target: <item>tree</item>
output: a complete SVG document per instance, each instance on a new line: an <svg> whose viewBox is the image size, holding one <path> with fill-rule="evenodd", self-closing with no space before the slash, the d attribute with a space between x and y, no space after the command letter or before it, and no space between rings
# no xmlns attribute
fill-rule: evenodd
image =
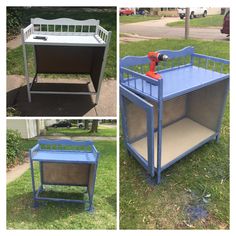
<svg viewBox="0 0 236 236"><path fill-rule="evenodd" d="M98 132L97 127L98 129L98 120L92 120L92 124L90 132L93 133L97 133Z"/></svg>
<svg viewBox="0 0 236 236"><path fill-rule="evenodd" d="M89 128L89 120L84 120L84 130L88 130Z"/></svg>

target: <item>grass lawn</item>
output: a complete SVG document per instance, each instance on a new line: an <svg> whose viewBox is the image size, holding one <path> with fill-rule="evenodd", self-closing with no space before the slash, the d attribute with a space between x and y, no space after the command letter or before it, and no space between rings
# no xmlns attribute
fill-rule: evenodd
<svg viewBox="0 0 236 236"><path fill-rule="evenodd" d="M229 228L229 127L229 102L225 112L221 133L220 143L211 142L203 146L163 172L161 185L156 186L153 179L148 176L143 168L131 157L127 153L124 149L122 137L121 139L120 156L120 228L124 229L220 229ZM153 40L146 42L140 42L121 44L121 57L128 55L145 55L149 51L160 49L180 49L186 46L191 45L195 47L197 53L202 53L218 57L229 59L229 42L216 42L192 40L172 40L164 39L162 40ZM190 212L193 207L201 207L206 215L200 220L194 220Z"/></svg>
<svg viewBox="0 0 236 236"><path fill-rule="evenodd" d="M145 21L152 20L158 20L161 18L158 16L147 16L137 15L133 15L131 16L120 16L120 23L133 23Z"/></svg>
<svg viewBox="0 0 236 236"><path fill-rule="evenodd" d="M110 127L112 128L105 126L99 125L98 128L98 132L96 133L90 133L89 130L85 130L77 128L49 128L47 131L46 135L59 134L61 134L71 136L93 136L110 137L115 137L116 135L116 128L114 127Z"/></svg>
<svg viewBox="0 0 236 236"><path fill-rule="evenodd" d="M23 26L24 27L30 24L30 19L37 17L48 19L63 18L70 18L79 20L90 19L96 19L100 20L101 26L108 30L112 31L112 36L110 44L108 57L106 66L105 71L105 78L116 78L116 8L109 8L103 9L91 8L89 12L87 8L78 8L74 7L70 8L62 7L64 8L56 7L33 7L31 8L24 8L22 16ZM7 57L7 74L24 75L23 57L22 46L12 50L8 50ZM33 49L30 45L28 48L29 72L32 77L34 74L34 70Z"/></svg>
<svg viewBox="0 0 236 236"><path fill-rule="evenodd" d="M187 46L192 46L194 47L196 52L202 54L204 54L227 59L229 58L229 42L211 41L192 40L172 39L161 39L159 40L152 40L136 42L129 43L123 44L120 45L120 56L121 58L128 55L139 56L148 55L146 54L150 51L154 51L163 49L178 50L183 48Z"/></svg>
<svg viewBox="0 0 236 236"><path fill-rule="evenodd" d="M195 18L190 20L190 27L222 27L223 23L223 21L224 15L211 15L204 18L203 17L199 18ZM168 22L167 26L176 27L184 27L185 25L185 20L180 20L175 22L169 23Z"/></svg>
<svg viewBox="0 0 236 236"><path fill-rule="evenodd" d="M96 141L95 144L101 155L99 162L96 182L95 187L94 202L95 210L93 214L86 212L83 205L68 203L52 203L54 202L41 203L39 208L37 209L32 208L33 201L32 200L32 191L30 169L15 181L7 185L7 228L10 229L115 229L116 225L116 141ZM71 192L74 197L77 188L73 187L64 187L65 191ZM39 171L35 171L38 178L39 176ZM82 197L82 191L78 194ZM62 191L61 187L58 188Z"/></svg>

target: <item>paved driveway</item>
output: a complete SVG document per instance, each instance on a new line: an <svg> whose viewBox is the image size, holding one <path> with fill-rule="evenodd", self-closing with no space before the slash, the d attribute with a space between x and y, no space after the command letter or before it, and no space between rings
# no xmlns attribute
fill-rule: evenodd
<svg viewBox="0 0 236 236"><path fill-rule="evenodd" d="M88 96L78 95L38 94L34 94L32 97L32 101L30 104L27 99L27 92L24 77L19 75L7 75L7 107L15 107L19 111L21 116L112 116L110 117L116 116L116 88L117 80L111 79L102 81L101 91L98 104L94 105L94 97ZM38 78L39 86L43 86L45 91L46 90L50 91L56 88L60 91L66 89L69 91L86 91L91 90L91 83L87 83L86 79L67 79Z"/></svg>
<svg viewBox="0 0 236 236"><path fill-rule="evenodd" d="M165 38L183 38L184 36L184 28L176 27L169 27L165 25L169 22L173 22L178 20L179 19L175 17L173 18L167 17L160 20L149 21L127 24L121 24L120 27L120 33L129 33L136 34L142 36L148 37ZM213 28L190 28L190 38L209 40L228 40L225 35L224 35L220 33L220 28L222 27L217 27Z"/></svg>

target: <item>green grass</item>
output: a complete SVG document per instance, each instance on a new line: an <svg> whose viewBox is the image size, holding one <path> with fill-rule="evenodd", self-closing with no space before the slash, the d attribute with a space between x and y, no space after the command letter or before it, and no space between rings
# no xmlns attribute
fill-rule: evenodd
<svg viewBox="0 0 236 236"><path fill-rule="evenodd" d="M213 15L203 18L195 18L190 20L190 27L222 27L223 23L224 16L222 15ZM167 23L167 26L176 27L184 27L185 25L185 20L180 20L175 22Z"/></svg>
<svg viewBox="0 0 236 236"><path fill-rule="evenodd" d="M152 40L136 42L129 43L120 45L120 56L121 58L128 55L139 56L148 55L146 54L150 51L159 50L163 49L178 50L188 46L192 46L194 47L196 52L202 54L204 54L227 59L229 58L229 42L213 41L190 40L174 39L161 39L159 40Z"/></svg>
<svg viewBox="0 0 236 236"><path fill-rule="evenodd" d="M112 141L96 141L95 144L101 155L99 162L96 182L95 187L94 202L95 210L93 214L84 211L84 206L82 205L66 203L55 203L49 202L44 205L41 203L40 207L37 209L32 208L33 201L32 200L32 191L30 169L22 176L15 181L7 185L7 228L10 229L115 229L116 225L116 142ZM74 191L78 189L74 187L64 187L65 191L72 192L72 196L76 196ZM36 176L39 177L39 172L37 166ZM59 187L60 191L63 188ZM81 197L82 193L79 194Z"/></svg>
<svg viewBox="0 0 236 236"><path fill-rule="evenodd" d="M120 23L133 23L146 21L153 20L158 20L161 18L158 16L147 16L137 15L133 15L131 16L120 16Z"/></svg>
<svg viewBox="0 0 236 236"><path fill-rule="evenodd" d="M120 158L120 229L187 229L191 228L196 229L216 229L229 228L229 103L228 101L225 113L221 133L220 143L211 142L198 149L180 161L163 172L161 184L157 186L153 184L154 180L149 177L141 166L131 157L127 153L124 149L123 140L121 137ZM121 44L121 57L128 55L145 55L149 51L160 49L180 49L186 46L191 45L195 47L196 52L229 59L229 43L225 42L213 42L193 40L172 40L164 39L162 40L153 40L146 42L138 42L125 44ZM207 210L208 214L207 218L202 220L191 222L187 213L188 206L200 206ZM207 195L210 196L207 203L206 200L202 198Z"/></svg>
<svg viewBox="0 0 236 236"><path fill-rule="evenodd" d="M71 136L91 136L108 137L115 137L116 135L116 128L114 127L105 127L101 125L98 128L98 132L96 133L90 133L90 131L89 130L85 130L77 128L49 128L47 131L46 135L59 134L61 134Z"/></svg>
<svg viewBox="0 0 236 236"><path fill-rule="evenodd" d="M62 7L64 8L56 7L57 8L49 7L45 7L41 8L35 7L30 8L24 8L23 17L23 26L27 26L30 22L31 18L39 17L47 19L64 18L70 18L79 20L90 19L96 19L100 20L101 26L108 30L112 31L112 35L110 44L108 57L104 77L107 78L116 78L116 8L105 8L107 9L99 8L91 8L91 11L87 11L83 8L78 8L74 7L70 8ZM22 46L12 50L8 50L7 57L7 74L24 75L23 59ZM29 45L28 49L29 57L29 70L30 76L34 76L33 55L33 49Z"/></svg>

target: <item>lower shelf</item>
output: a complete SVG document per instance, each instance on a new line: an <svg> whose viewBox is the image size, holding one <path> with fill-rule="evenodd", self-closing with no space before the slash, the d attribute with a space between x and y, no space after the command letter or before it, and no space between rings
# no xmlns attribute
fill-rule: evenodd
<svg viewBox="0 0 236 236"><path fill-rule="evenodd" d="M212 136L215 132L188 118L184 118L164 128L162 132L162 156L161 165L162 167L169 163L181 155L202 142ZM147 137L145 137L131 144L133 147L144 159L148 160L147 153ZM154 137L154 163L155 169L157 166L157 132L155 132Z"/></svg>

